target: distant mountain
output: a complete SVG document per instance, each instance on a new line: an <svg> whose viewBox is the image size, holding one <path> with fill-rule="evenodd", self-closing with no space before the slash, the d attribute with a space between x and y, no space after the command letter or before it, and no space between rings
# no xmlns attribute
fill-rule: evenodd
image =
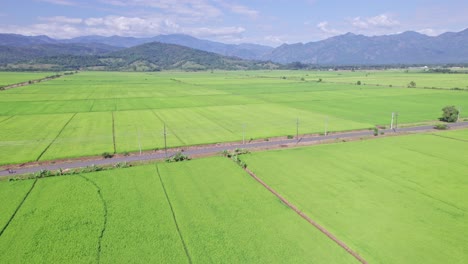
<svg viewBox="0 0 468 264"><path fill-rule="evenodd" d="M43 57L66 55L82 56L83 55L99 55L123 49L121 48L98 43L80 44L68 44L56 43L54 44L33 44L27 45L5 46L0 46L0 64L13 63L35 59Z"/></svg>
<svg viewBox="0 0 468 264"><path fill-rule="evenodd" d="M150 38L140 38L113 36L109 37L97 36L87 36L75 38L67 40L61 40L61 42L68 43L101 43L114 46L123 47L131 47L152 42L157 42L180 45L196 49L215 53L226 56L233 56L245 59L259 59L273 50L272 47L254 44L241 44L237 45L231 44L227 44L206 40L199 39L191 36L180 34L171 34L169 35L161 35Z"/></svg>
<svg viewBox="0 0 468 264"><path fill-rule="evenodd" d="M56 40L43 35L39 36L25 36L17 34L0 34L0 46L12 46L17 47L33 45L48 44L55 44L60 42Z"/></svg>
<svg viewBox="0 0 468 264"><path fill-rule="evenodd" d="M116 47L127 48L132 47L151 42L158 42L171 44L175 44L201 50L220 54L226 56L233 56L245 59L260 59L274 49L272 47L254 44L227 44L206 40L199 39L191 36L180 34L161 35L149 38L143 38L112 36L108 37L100 36L85 36L68 39L53 39L46 36L25 36L13 34L0 34L0 45L5 46L25 46L43 44L87 44L98 43Z"/></svg>
<svg viewBox="0 0 468 264"><path fill-rule="evenodd" d="M296 62L327 65L360 65L393 64L427 64L450 63L468 63L468 29L457 33L446 33L436 37L431 37L415 32L408 31L400 34L369 37L350 33L330 38L325 40L303 44L301 43L289 45L285 44L275 49L269 54L264 56L263 59L281 63L289 63Z"/></svg>
<svg viewBox="0 0 468 264"><path fill-rule="evenodd" d="M119 50L126 52L124 48L132 48L145 49L142 45L156 42L168 44L173 44L229 57L236 57L249 60L260 60L286 64L296 62L321 65L379 65L402 64L427 64L468 63L468 29L457 33L449 32L433 37L410 31L399 34L378 36L371 37L349 33L315 42L291 44L284 44L276 48L253 44L227 44L199 39L186 35L177 34L167 35L162 35L150 38L87 36L64 40L53 39L46 36L37 36L31 37L13 34L0 34L0 64L12 63L29 59L58 56L102 55ZM169 57L174 56L175 60L182 61L178 52L174 54L165 54ZM213 62L214 57L206 55L200 57L212 57L208 60ZM206 60L203 64L195 63L210 68L210 64L205 64ZM197 60L182 59L192 63ZM139 60L152 61L140 57ZM163 69L170 66L164 64ZM86 60L90 63L90 57ZM191 54L187 50L186 54Z"/></svg>
<svg viewBox="0 0 468 264"><path fill-rule="evenodd" d="M240 69L267 69L276 68L280 66L267 62L253 61L245 60L234 57L228 57L213 53L194 49L179 45L156 42L152 42L129 48L119 50L101 55L90 55L76 56L72 55L50 56L38 58L26 62L30 65L52 65L55 69L72 70L81 68L107 70L128 71L152 71L176 69L192 71L202 70L217 69L233 70Z"/></svg>

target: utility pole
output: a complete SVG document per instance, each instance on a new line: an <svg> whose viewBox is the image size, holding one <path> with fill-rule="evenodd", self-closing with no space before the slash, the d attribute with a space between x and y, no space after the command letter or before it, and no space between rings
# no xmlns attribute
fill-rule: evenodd
<svg viewBox="0 0 468 264"><path fill-rule="evenodd" d="M296 123L296 139L298 143L299 140L299 118L297 118Z"/></svg>
<svg viewBox="0 0 468 264"><path fill-rule="evenodd" d="M457 121L458 123L459 121L461 109L460 105L458 108Z"/></svg>
<svg viewBox="0 0 468 264"><path fill-rule="evenodd" d="M391 125L390 129L393 129L394 117L394 112L392 112Z"/></svg>
<svg viewBox="0 0 468 264"><path fill-rule="evenodd" d="M164 131L163 129L164 140L165 156L167 159L167 134L166 129L166 125L164 122Z"/></svg>

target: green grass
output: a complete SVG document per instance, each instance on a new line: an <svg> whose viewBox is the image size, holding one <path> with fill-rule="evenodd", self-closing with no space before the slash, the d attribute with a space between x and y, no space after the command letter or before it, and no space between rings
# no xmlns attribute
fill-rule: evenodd
<svg viewBox="0 0 468 264"><path fill-rule="evenodd" d="M96 261L98 239L103 223L103 208L97 192L90 183L79 177L58 177L39 180L12 222L0 238L0 259L5 263L92 263Z"/></svg>
<svg viewBox="0 0 468 264"><path fill-rule="evenodd" d="M0 182L0 200L3 201L0 205L0 230L2 230L8 222L11 216L15 211L29 190L33 183L33 181L18 181L14 182Z"/></svg>
<svg viewBox="0 0 468 264"><path fill-rule="evenodd" d="M135 168L101 172L83 175L97 184L101 190L102 197L106 202L108 212L106 229L102 241L102 247L100 259L102 263L128 263L132 262L153 263L186 263L187 259L173 220L171 212L154 166L147 166Z"/></svg>
<svg viewBox="0 0 468 264"><path fill-rule="evenodd" d="M465 263L468 259L468 255L465 247L468 243L468 220L467 215L468 207L467 178L468 164L467 143L428 134L386 138L381 139L266 152L242 156L242 158L258 176L334 234L358 252L371 263Z"/></svg>
<svg viewBox="0 0 468 264"><path fill-rule="evenodd" d="M439 84L462 86L464 74L436 74L394 71L351 72L299 71L216 71L191 73L185 72L134 73L84 72L48 81L0 92L0 126L8 128L10 135L0 137L0 154L8 157L0 160L0 164L17 163L34 160L43 152L40 160L45 160L92 155L99 155L104 152L113 152L115 139L115 151L120 152L144 150L163 148L163 128L165 122L168 132L167 141L168 147L235 141L241 141L244 133L246 138L258 139L296 134L296 120L299 119L299 134L323 133L327 124L328 131L341 131L368 128L377 125L389 125L392 112L399 112L399 124L432 121L440 118L443 106L452 105L468 110L468 91L397 88L390 88L386 83L393 78L397 80L408 77L419 83L427 79ZM360 85L348 84L369 73L368 77L376 81L371 85ZM14 140L17 148L15 155L9 155L10 149L1 149L5 145L10 145ZM47 147L63 127L69 118L77 114L51 145ZM318 77L330 82L317 83ZM43 133L49 136L44 142ZM32 126L24 128L28 122ZM40 127L38 120L43 123ZM27 135L23 135L26 128Z"/></svg>
<svg viewBox="0 0 468 264"><path fill-rule="evenodd" d="M316 263L338 263L357 262L352 256L293 212L231 161L225 158L216 157L180 163L164 164L159 165L159 170L172 205L182 234L186 242L189 252L194 263L303 263L307 262Z"/></svg>
<svg viewBox="0 0 468 264"><path fill-rule="evenodd" d="M233 162L225 158L216 157L180 163L161 164L67 176L40 179L5 232L0 238L0 259L6 263L126 263L131 262L160 263L183 263L188 261L181 238L193 263L353 263L357 262L353 257L279 201ZM24 188L30 187L32 180L16 182L0 182L0 190L7 195L17 191L14 196L20 199L24 194ZM11 205L0 207L5 215L11 214Z"/></svg>

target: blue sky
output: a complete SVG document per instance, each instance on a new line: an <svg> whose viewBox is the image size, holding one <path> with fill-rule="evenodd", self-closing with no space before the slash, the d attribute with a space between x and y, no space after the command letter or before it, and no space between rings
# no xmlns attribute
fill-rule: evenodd
<svg viewBox="0 0 468 264"><path fill-rule="evenodd" d="M113 35L143 37L174 33L187 34L200 38L229 43L256 43L277 46L283 43L310 42L349 32L371 36L397 33L412 30L431 35L436 35L448 31L456 32L468 28L468 0L458 0L435 1L409 0L380 1L364 0L344 1L326 0L232 0L79 0L7 0L0 5L0 32L28 35L46 35L57 38L69 38L86 35Z"/></svg>

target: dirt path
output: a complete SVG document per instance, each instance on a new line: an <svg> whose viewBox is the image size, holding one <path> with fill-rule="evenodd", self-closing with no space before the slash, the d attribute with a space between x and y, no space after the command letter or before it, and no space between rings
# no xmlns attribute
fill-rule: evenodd
<svg viewBox="0 0 468 264"><path fill-rule="evenodd" d="M100 156L88 157L84 157L68 160L43 161L20 164L0 166L0 177L5 176L13 176L22 174L33 173L43 170L76 169L94 165L99 166L109 166L124 162L141 162L158 160L162 160L181 151L186 155L193 157L200 157L217 155L224 150L232 150L238 148L244 148L252 151L278 149L290 147L314 145L335 142L338 140L343 140L347 141L354 140L359 140L363 138L379 138L383 136L373 137L373 131L365 130L358 131L337 133L322 136L318 135L303 135L299 141L295 139L276 138L269 141L256 141L244 144L241 142L235 142L195 146L191 146L168 149L166 157L165 150L145 152L141 155L134 153L128 156L118 155L110 159L105 159ZM393 130L387 129L378 131L386 133L384 136L393 136L405 135L409 133L422 133L440 131L434 129L432 124L424 126L408 127ZM462 128L468 128L468 122L461 122L448 125L451 129ZM9 168L13 172L8 172Z"/></svg>
<svg viewBox="0 0 468 264"><path fill-rule="evenodd" d="M39 79L31 80L24 82L3 86L1 90L6 90L19 87L25 86L41 82L46 81L47 81L62 77L62 75L53 75L55 76L51 76Z"/></svg>
<svg viewBox="0 0 468 264"><path fill-rule="evenodd" d="M251 171L247 168L243 169L252 177L263 186L278 198L285 204L293 210L300 216L328 237L345 250L360 262L364 264L369 263L365 259L361 257L358 253L354 251L342 241L340 240L330 232L322 226L313 220L304 213L298 209L298 208L283 197L277 192L264 182L257 176Z"/></svg>

